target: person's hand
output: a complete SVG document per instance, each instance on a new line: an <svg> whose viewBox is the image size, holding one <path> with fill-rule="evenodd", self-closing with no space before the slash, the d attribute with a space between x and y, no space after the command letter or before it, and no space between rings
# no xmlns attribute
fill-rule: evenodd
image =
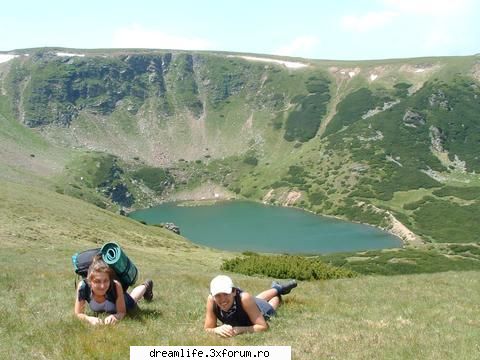
<svg viewBox="0 0 480 360"><path fill-rule="evenodd" d="M96 326L98 325L102 325L103 323L102 319L101 319L97 317L88 317L88 322L92 325Z"/></svg>
<svg viewBox="0 0 480 360"><path fill-rule="evenodd" d="M224 337L231 337L236 335L236 334L232 326L230 325L225 324L215 328L214 332L218 335Z"/></svg>
<svg viewBox="0 0 480 360"><path fill-rule="evenodd" d="M105 318L104 324L105 323L107 325L112 325L118 322L118 320L116 316L112 314Z"/></svg>

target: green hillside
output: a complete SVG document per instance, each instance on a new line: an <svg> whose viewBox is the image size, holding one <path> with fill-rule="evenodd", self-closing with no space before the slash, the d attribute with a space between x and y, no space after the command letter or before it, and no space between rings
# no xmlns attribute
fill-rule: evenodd
<svg viewBox="0 0 480 360"><path fill-rule="evenodd" d="M302 281L293 294L289 295L267 333L247 335L228 340L217 338L203 332L203 311L210 278L218 273L221 261L234 255L193 245L170 232L153 226L146 226L75 199L46 191L2 181L0 196L3 205L0 209L0 258L1 270L0 321L2 325L0 352L1 358L26 358L71 359L127 357L130 345L290 345L295 359L342 358L421 358L430 359L475 358L479 333L475 302L479 295L480 285L476 272L448 272L426 275L372 276L326 281ZM73 315L74 293L74 277L70 257L76 251L96 246L104 240L119 241L140 270L140 278L152 277L155 282L155 300L151 303L141 305L141 311L113 328L93 328L78 321ZM270 279L232 274L241 287L257 293L269 285Z"/></svg>
<svg viewBox="0 0 480 360"><path fill-rule="evenodd" d="M80 198L107 209L146 207L185 192L195 198L196 189L206 183L227 194L282 205L291 204L291 194L296 194L294 205L318 213L367 223L396 231L392 224L398 220L423 242L477 242L478 225L462 227L461 233L439 228L434 221L452 213L452 225L458 221L454 214L466 213L479 217L478 199L464 200L455 196L435 196L445 187L455 187L457 193L466 187L477 189L479 185L479 121L476 115L480 109L476 57L423 58L400 60L341 62L299 59L303 67L289 68L279 63L253 60L242 55L200 52L134 51L70 51L82 56L57 56L58 49L25 49L17 58L1 65L3 136L11 138L15 130L15 144L4 143L5 152L23 157L20 162L26 170L42 171L41 182L48 178L54 190ZM16 159L7 162L4 178L13 180L19 169ZM32 160L40 148L52 150L40 159ZM424 200L415 198L420 189L426 190Z"/></svg>
<svg viewBox="0 0 480 360"><path fill-rule="evenodd" d="M0 358L125 358L129 345L292 345L294 359L356 358L476 358L478 334L474 302L480 290L477 277L480 261L480 87L478 56L360 61L330 61L257 56L261 61L233 53L144 50L83 50L52 48L15 50L16 58L0 64L0 284ZM117 213L147 207L169 200L214 198L237 198L302 208L311 212L374 225L388 230L405 240L403 249L298 257L230 253L197 246L167 230L139 223ZM70 256L75 252L112 240L121 244L138 265L142 278L151 277L155 280L156 300L142 306L142 311L112 329L92 329L73 317L74 285ZM255 293L268 286L272 278L295 277L302 280L297 291L289 297L267 333L222 340L204 334L202 327L204 306L210 278L221 271L229 271L242 287ZM293 68L271 60L297 62L304 66ZM67 51L79 56L59 56Z"/></svg>

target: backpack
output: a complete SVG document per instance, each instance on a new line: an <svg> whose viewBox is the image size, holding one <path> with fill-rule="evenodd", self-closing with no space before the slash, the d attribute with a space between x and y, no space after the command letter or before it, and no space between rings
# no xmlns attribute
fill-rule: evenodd
<svg viewBox="0 0 480 360"><path fill-rule="evenodd" d="M133 285L136 281L138 272L132 261L126 256L125 252L123 252L118 244L111 242L106 244L101 248L95 248L76 253L72 257L72 261L75 273L80 276L85 280L88 273L88 269L93 261L93 259L96 255L101 254L104 261L112 268L117 280L121 283L124 291L126 291L130 285ZM76 280L75 282L75 288L76 286Z"/></svg>
<svg viewBox="0 0 480 360"><path fill-rule="evenodd" d="M80 276L84 279L86 278L88 273L88 269L92 263L93 259L96 255L100 254L101 248L94 248L96 249L91 249L81 252L75 253L72 257L72 261L75 273Z"/></svg>

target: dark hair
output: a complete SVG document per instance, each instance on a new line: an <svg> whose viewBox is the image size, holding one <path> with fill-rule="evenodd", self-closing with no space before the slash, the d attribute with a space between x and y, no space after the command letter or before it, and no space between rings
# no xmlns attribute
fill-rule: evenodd
<svg viewBox="0 0 480 360"><path fill-rule="evenodd" d="M90 282L94 276L95 273L106 273L109 277L110 281L112 281L114 277L114 274L112 270L108 264L106 264L102 258L101 254L94 256L92 263L89 268L88 271L87 278Z"/></svg>

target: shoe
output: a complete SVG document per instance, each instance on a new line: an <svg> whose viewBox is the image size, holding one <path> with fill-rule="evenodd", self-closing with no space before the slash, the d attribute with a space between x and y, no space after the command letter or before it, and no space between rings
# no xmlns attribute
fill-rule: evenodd
<svg viewBox="0 0 480 360"><path fill-rule="evenodd" d="M275 288L278 292L279 295L285 295L289 293L293 288L297 287L298 284L297 284L296 280L291 280L284 284L281 284L276 281L273 281L272 284L272 288Z"/></svg>
<svg viewBox="0 0 480 360"><path fill-rule="evenodd" d="M153 297L153 281L149 279L145 281L143 285L145 285L146 289L144 294L143 297L146 301L152 301Z"/></svg>

